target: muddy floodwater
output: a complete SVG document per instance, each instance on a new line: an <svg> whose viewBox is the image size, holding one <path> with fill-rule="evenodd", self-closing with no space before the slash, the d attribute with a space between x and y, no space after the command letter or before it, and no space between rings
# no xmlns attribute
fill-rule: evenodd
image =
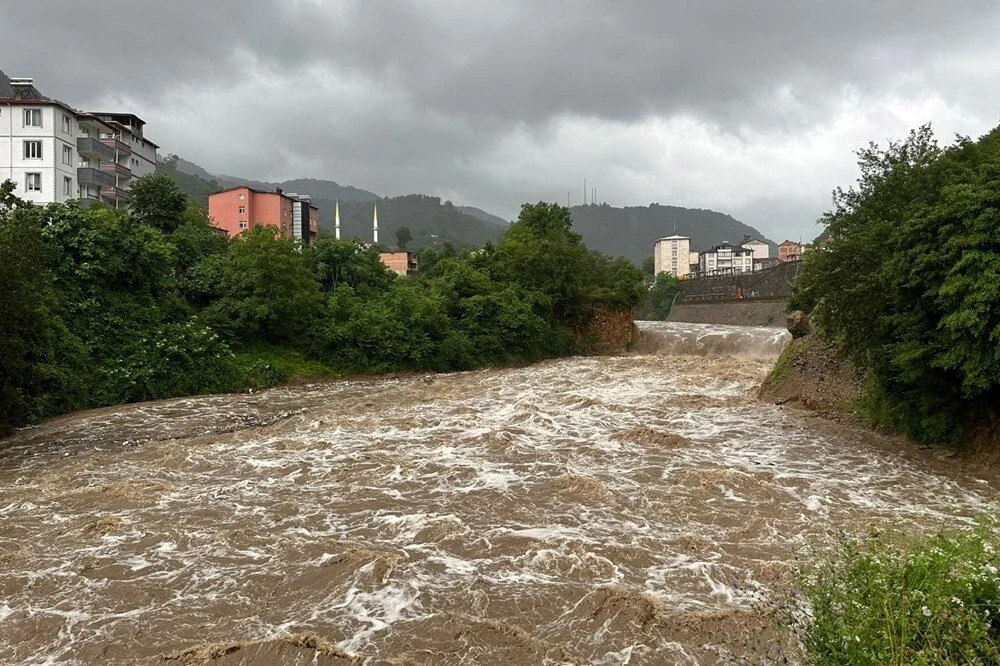
<svg viewBox="0 0 1000 666"><path fill-rule="evenodd" d="M74 414L16 434L0 448L0 662L33 664L150 664L193 645L267 639L308 631L369 663L514 664L558 663L643 664L721 663L744 656L780 662L787 649L761 606L807 547L833 545L841 533L888 521L920 531L969 522L997 498L991 485L923 451L799 411L754 402L753 392L788 339L783 330L640 322L644 338L637 353L619 357L567 358L523 368L295 387L250 394L181 399Z"/></svg>

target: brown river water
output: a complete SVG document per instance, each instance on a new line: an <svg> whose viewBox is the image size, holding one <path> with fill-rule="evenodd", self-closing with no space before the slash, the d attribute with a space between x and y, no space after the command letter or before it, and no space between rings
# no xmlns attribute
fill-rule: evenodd
<svg viewBox="0 0 1000 666"><path fill-rule="evenodd" d="M762 606L809 548L831 546L842 534L885 522L921 531L969 523L998 498L991 485L926 451L803 412L754 402L754 391L789 338L783 330L641 322L641 350L621 357L574 357L520 368L395 379L307 385L247 394L179 399L74 414L17 433L0 447L0 662L35 664L161 664L163 657L197 644L270 639L308 631L371 664L687 664L797 661ZM328 662L272 657L272 663L347 663L346 658Z"/></svg>

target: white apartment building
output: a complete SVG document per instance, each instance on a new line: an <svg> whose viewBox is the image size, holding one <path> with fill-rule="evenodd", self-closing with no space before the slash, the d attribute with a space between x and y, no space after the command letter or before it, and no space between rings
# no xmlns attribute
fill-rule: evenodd
<svg viewBox="0 0 1000 666"><path fill-rule="evenodd" d="M675 235L658 239L654 244L654 275L658 275L662 272L670 273L676 277L685 277L690 274L690 260L691 254L689 237Z"/></svg>
<svg viewBox="0 0 1000 666"><path fill-rule="evenodd" d="M746 237L741 244L741 247L752 251L754 260L757 261L767 259L769 259L769 247L767 243L759 239Z"/></svg>
<svg viewBox="0 0 1000 666"><path fill-rule="evenodd" d="M748 273L753 271L753 252L749 249L725 242L713 247L709 250L700 253L699 262L699 273L703 275L714 275L736 273Z"/></svg>
<svg viewBox="0 0 1000 666"><path fill-rule="evenodd" d="M34 87L32 79L10 79L12 95L0 98L0 180L11 180L16 184L15 194L23 199L37 204L60 203L77 199L84 208L99 201L113 207L127 205L130 180L155 171L157 146L143 136L144 121L131 114L80 112L61 102L42 96Z"/></svg>

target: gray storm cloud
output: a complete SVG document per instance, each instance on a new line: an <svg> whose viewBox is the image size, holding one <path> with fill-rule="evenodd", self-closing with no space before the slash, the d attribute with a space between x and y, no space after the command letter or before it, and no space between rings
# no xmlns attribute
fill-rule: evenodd
<svg viewBox="0 0 1000 666"><path fill-rule="evenodd" d="M510 218L523 200L564 199L569 188L582 200L582 178L588 177L610 203L644 205L653 201L723 209L775 236L811 237L832 188L854 179L852 150L870 140L901 136L913 125L933 120L945 138L952 132L976 135L994 125L1000 100L1000 59L994 36L1000 26L1000 9L976 3L904 2L599 2L592 0L533 2L420 1L372 2L245 1L69 3L39 0L5 4L0 20L1 68L11 75L34 76L41 90L78 106L126 105L147 120L154 141L217 172L271 179L306 176L332 179L388 194L422 191L487 208Z"/></svg>

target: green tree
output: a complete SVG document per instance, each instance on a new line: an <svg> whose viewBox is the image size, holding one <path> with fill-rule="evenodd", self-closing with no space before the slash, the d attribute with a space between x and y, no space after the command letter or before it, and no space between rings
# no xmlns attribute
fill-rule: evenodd
<svg viewBox="0 0 1000 666"><path fill-rule="evenodd" d="M314 246L313 263L313 274L325 292L332 292L343 286L348 286L357 293L364 296L382 293L389 289L396 277L381 260L377 249L363 246L359 240L337 240L328 236L322 236Z"/></svg>
<svg viewBox="0 0 1000 666"><path fill-rule="evenodd" d="M0 304L0 335L4 342L0 347L0 434L12 425L23 425L39 418L84 405L86 390L80 378L85 377L83 347L58 315L58 298L48 266L50 251L43 240L41 211L13 197L13 182L7 181L0 186Z"/></svg>
<svg viewBox="0 0 1000 666"><path fill-rule="evenodd" d="M1000 401L1000 357L996 352L1000 339L1000 297L995 286L1000 278L1000 249L995 232L1000 226L1000 129L975 142L963 138L945 150L938 147L928 125L883 149L873 145L859 152L861 175L856 188L835 191L835 208L823 218L829 238L824 248L807 254L794 305L814 311L815 319L849 357L870 372L875 384L866 404L875 422L900 426L913 437L929 442L961 438L966 423L990 418Z"/></svg>
<svg viewBox="0 0 1000 666"><path fill-rule="evenodd" d="M647 299L643 313L644 318L655 321L664 321L669 314L675 299L680 290L680 281L670 273L661 272L648 290Z"/></svg>
<svg viewBox="0 0 1000 666"><path fill-rule="evenodd" d="M572 326L583 321L583 305L588 266L589 252L583 244L579 235L571 231L572 223L568 209L560 205L541 202L523 205L519 217L511 226L496 250L491 267L491 276L505 282L518 284L526 290L541 292L551 299L553 314L557 320Z"/></svg>
<svg viewBox="0 0 1000 666"><path fill-rule="evenodd" d="M641 267L642 272L645 278L647 278L652 281L655 277L654 273L655 269L655 264L654 257L650 256L643 260Z"/></svg>
<svg viewBox="0 0 1000 666"><path fill-rule="evenodd" d="M320 286L310 270L311 255L294 239L282 238L274 227L257 227L238 236L230 242L220 289L222 296L204 312L205 321L215 329L226 334L226 338L236 346L261 342L302 347L308 345L323 311L324 299Z"/></svg>
<svg viewBox="0 0 1000 666"><path fill-rule="evenodd" d="M186 196L173 179L165 173L156 173L146 175L134 180L130 187L131 202L130 207L133 219L140 224L146 224L170 234L183 223L187 203Z"/></svg>
<svg viewBox="0 0 1000 666"><path fill-rule="evenodd" d="M397 242L400 249L405 249L408 243L412 240L413 236L408 226L402 226L396 229L396 234Z"/></svg>

